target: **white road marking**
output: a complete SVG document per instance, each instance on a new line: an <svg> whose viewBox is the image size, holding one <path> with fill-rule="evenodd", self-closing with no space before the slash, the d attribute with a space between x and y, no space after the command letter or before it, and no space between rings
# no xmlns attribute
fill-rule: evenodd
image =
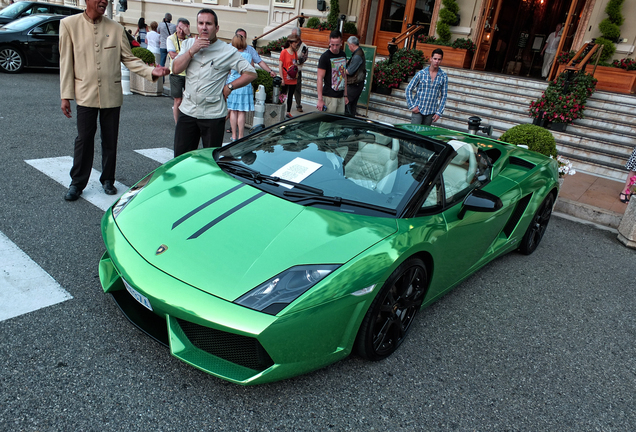
<svg viewBox="0 0 636 432"><path fill-rule="evenodd" d="M66 291L49 275L0 231L0 321L11 318L49 306L71 299L71 295Z"/></svg>
<svg viewBox="0 0 636 432"><path fill-rule="evenodd" d="M154 160L162 164L164 164L174 158L174 152L172 149L164 148L155 148L153 149L145 149L135 150L135 152Z"/></svg>
<svg viewBox="0 0 636 432"><path fill-rule="evenodd" d="M0 321L11 318L74 298L66 291L47 273L4 235L0 231ZM61 157L26 160L24 161L65 187L70 185L70 171L73 160L69 155ZM99 180L101 173L93 169L87 186L80 196L105 212L129 187L119 182L115 182L115 186L118 190L117 195L106 195ZM135 150L140 154L163 164L173 158L173 150L165 148Z"/></svg>
<svg viewBox="0 0 636 432"><path fill-rule="evenodd" d="M125 185L116 181L115 186L119 192L115 195L106 195L99 180L101 173L94 169L92 169L89 181L81 196L83 198L104 211L105 211L129 188ZM66 187L70 186L70 177L69 173L73 162L73 158L69 156L62 157L26 160L25 162L42 172L49 177Z"/></svg>

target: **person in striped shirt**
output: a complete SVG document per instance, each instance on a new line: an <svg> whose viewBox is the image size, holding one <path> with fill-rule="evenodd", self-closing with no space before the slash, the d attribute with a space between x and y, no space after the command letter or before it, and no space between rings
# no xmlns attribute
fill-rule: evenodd
<svg viewBox="0 0 636 432"><path fill-rule="evenodd" d="M443 113L447 99L448 79L447 74L439 67L443 58L443 51L437 47L432 53L430 60L430 65L417 73L409 83L406 90L407 107L412 111L411 120L411 124L419 124L430 125L438 120Z"/></svg>

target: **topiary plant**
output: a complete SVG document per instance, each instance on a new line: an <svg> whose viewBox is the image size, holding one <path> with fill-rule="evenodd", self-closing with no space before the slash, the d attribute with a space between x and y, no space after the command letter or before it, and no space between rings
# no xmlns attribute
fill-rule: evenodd
<svg viewBox="0 0 636 432"><path fill-rule="evenodd" d="M332 30L337 29L339 18L340 13L339 4L339 0L330 0L330 10L327 18L327 22L329 26Z"/></svg>
<svg viewBox="0 0 636 432"><path fill-rule="evenodd" d="M455 25L457 18L457 14L459 11L459 7L455 0L441 0L444 8L439 11L439 17L436 28L439 36L439 41L448 44L451 38L450 26Z"/></svg>
<svg viewBox="0 0 636 432"><path fill-rule="evenodd" d="M132 49L132 54L137 57L139 58L145 63L149 65L155 65L155 57L153 53L147 49L145 48L139 47L135 47L133 48Z"/></svg>
<svg viewBox="0 0 636 432"><path fill-rule="evenodd" d="M615 52L616 48L615 43L620 37L620 27L624 21L621 10L624 0L610 0L606 7L605 12L607 13L608 17L599 23L599 27L602 37L596 39L595 43L604 45L604 47L600 57L600 61L605 61L611 58Z"/></svg>
<svg viewBox="0 0 636 432"><path fill-rule="evenodd" d="M528 146L528 149L542 154L548 156L557 157L556 141L550 131L542 127L530 124L524 124L515 126L504 133L498 140L516 145L523 145Z"/></svg>

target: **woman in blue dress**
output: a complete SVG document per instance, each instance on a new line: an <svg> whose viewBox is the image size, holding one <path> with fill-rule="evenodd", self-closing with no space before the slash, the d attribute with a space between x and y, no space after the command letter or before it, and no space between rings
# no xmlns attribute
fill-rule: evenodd
<svg viewBox="0 0 636 432"><path fill-rule="evenodd" d="M227 104L229 112L232 135L231 141L238 139L243 138L245 122L246 112L254 111L254 105L253 88L251 84L232 91L228 97ZM252 56L246 51L247 45L245 38L241 34L233 36L232 44L253 67ZM227 79L228 84L240 77L239 71L232 70Z"/></svg>

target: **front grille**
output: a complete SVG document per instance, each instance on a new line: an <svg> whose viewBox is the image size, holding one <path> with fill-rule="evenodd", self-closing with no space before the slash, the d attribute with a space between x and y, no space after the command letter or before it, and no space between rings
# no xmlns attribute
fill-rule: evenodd
<svg viewBox="0 0 636 432"><path fill-rule="evenodd" d="M273 361L257 339L250 337L238 335L206 327L187 321L177 318L177 322L191 343L196 347L208 353L244 367L258 371L262 371L273 365Z"/></svg>

